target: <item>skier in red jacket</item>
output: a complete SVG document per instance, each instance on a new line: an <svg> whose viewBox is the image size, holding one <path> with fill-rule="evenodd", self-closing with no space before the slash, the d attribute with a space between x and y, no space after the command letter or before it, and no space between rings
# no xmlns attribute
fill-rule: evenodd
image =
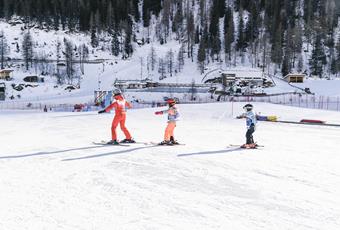
<svg viewBox="0 0 340 230"><path fill-rule="evenodd" d="M115 99L112 104L111 104L103 110L102 110L97 113L103 113L111 111L109 110L115 109L115 114L114 118L112 122L111 131L112 139L106 144L109 144L118 145L119 143L117 140L116 127L117 129L118 124L120 124L120 127L123 132L125 136L125 139L120 142L121 143L135 143L135 142L132 138L130 133L126 127L125 125L126 117L126 107L131 108L132 107L130 103L126 101L121 93L122 92L117 92L115 93L114 94L114 99Z"/></svg>

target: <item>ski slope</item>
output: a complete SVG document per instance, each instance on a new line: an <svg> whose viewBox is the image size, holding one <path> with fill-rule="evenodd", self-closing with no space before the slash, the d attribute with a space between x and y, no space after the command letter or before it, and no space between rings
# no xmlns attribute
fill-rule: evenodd
<svg viewBox="0 0 340 230"><path fill-rule="evenodd" d="M196 105L178 105L181 112L181 119L175 131L178 140L186 146L157 146L137 144L128 147L118 146L93 146L91 142L110 139L110 126L113 114L79 113L46 113L30 111L1 111L0 148L0 229L13 230L35 229L82 230L151 230L226 229L251 230L266 229L285 230L289 229L300 230L335 230L340 228L340 157L338 145L340 128L268 123L260 122L254 136L255 140L266 147L260 149L244 150L226 147L230 144L242 144L245 140L245 121L232 118L241 113L243 104L220 103ZM137 141L161 141L166 123L166 117L156 116L152 113L161 108L128 110L127 125ZM340 123L340 113L257 103L254 109L264 115L276 115L285 120L298 120L303 118L320 119L333 123ZM119 129L119 137L123 138Z"/></svg>

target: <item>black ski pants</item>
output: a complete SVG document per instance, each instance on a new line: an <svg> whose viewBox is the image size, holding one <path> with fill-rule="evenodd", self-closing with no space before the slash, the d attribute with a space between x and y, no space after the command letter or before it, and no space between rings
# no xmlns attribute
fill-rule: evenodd
<svg viewBox="0 0 340 230"><path fill-rule="evenodd" d="M253 134L255 131L255 126L253 125L251 125L248 129L246 133L246 144L253 144L254 142L253 138Z"/></svg>

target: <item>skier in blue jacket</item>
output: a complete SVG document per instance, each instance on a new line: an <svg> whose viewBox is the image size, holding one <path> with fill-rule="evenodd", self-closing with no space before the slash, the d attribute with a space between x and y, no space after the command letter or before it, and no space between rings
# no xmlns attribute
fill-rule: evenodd
<svg viewBox="0 0 340 230"><path fill-rule="evenodd" d="M255 132L256 124L257 122L255 113L253 111L253 105L249 104L246 104L243 108L245 111L246 112L236 118L246 118L246 124L247 128L246 137L246 144L245 144L240 147L245 148L256 148L257 145L255 143L253 137L253 133Z"/></svg>

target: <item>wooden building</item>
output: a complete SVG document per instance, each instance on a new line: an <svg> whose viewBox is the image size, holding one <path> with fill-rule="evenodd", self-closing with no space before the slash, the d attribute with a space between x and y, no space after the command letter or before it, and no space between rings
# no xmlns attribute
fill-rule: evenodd
<svg viewBox="0 0 340 230"><path fill-rule="evenodd" d="M287 82L292 83L303 83L306 76L307 75L303 74L289 73L291 74L287 74L284 78Z"/></svg>
<svg viewBox="0 0 340 230"><path fill-rule="evenodd" d="M10 80L11 78L11 74L13 71L14 70L9 70L4 69L0 70L0 79L5 80Z"/></svg>

